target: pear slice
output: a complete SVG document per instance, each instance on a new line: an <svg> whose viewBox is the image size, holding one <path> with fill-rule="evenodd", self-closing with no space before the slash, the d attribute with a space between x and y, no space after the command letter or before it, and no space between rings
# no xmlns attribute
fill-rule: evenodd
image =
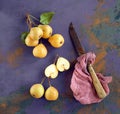
<svg viewBox="0 0 120 114"><path fill-rule="evenodd" d="M58 71L62 72L69 69L70 67L70 62L66 59L62 57L59 57L56 63L56 68L57 66Z"/></svg>
<svg viewBox="0 0 120 114"><path fill-rule="evenodd" d="M47 66L45 70L45 76L48 77L53 78L53 79L57 77L58 75L58 71L55 64L50 64L52 65Z"/></svg>

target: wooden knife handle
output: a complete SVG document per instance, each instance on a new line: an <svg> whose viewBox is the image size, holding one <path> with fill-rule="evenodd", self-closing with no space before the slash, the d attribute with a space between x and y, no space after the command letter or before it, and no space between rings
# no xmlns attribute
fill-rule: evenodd
<svg viewBox="0 0 120 114"><path fill-rule="evenodd" d="M88 67L89 72L92 78L93 84L97 93L98 97L103 99L104 98L105 98L107 94L106 93L98 78L91 64L89 64Z"/></svg>

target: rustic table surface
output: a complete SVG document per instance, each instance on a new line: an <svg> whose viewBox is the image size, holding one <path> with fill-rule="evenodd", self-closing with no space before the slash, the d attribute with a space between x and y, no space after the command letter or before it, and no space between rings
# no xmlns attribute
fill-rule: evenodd
<svg viewBox="0 0 120 114"><path fill-rule="evenodd" d="M0 114L119 114L120 112L120 48L120 0L62 0L56 0L52 1L48 0L19 0L21 1L13 0L1 0L0 3ZM87 52L91 51L95 52L97 56L96 61L94 67L97 72L101 72L107 76L113 76L113 81L109 85L110 89L110 93L102 102L95 104L87 105L83 105L78 102L74 98L70 89L70 82L73 70L73 67L68 71L59 74L58 78L51 80L52 85L54 85L59 91L59 97L57 101L51 102L46 101L44 97L40 99L36 99L32 98L29 94L29 88L35 83L39 83L44 75L44 69L50 64L51 64L57 54L66 58L70 61L73 61L77 56L69 36L68 31L68 27L71 21L74 25L82 43L82 44ZM65 44L61 48L57 49L51 47L47 41L43 41L48 49L48 54L46 58L40 59L33 57L32 52L32 48L27 47L21 42L20 38L20 34L28 29L25 19L26 12L38 18L39 18L40 14L47 11L51 11L56 12L50 24L53 29L53 33L59 33L63 35L65 39ZM46 89L48 86L48 82L47 81L43 82Z"/></svg>

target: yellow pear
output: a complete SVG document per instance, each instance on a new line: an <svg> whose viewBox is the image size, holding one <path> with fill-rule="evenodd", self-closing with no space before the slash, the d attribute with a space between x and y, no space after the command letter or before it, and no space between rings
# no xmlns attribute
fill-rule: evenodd
<svg viewBox="0 0 120 114"><path fill-rule="evenodd" d="M39 44L35 47L34 47L33 51L33 55L38 58L42 58L46 57L47 53L48 53L47 49L44 44L41 43Z"/></svg>
<svg viewBox="0 0 120 114"><path fill-rule="evenodd" d="M53 29L52 28L50 25L38 25L38 27L42 29L43 33L43 34L42 38L46 38L45 39L49 38L52 34Z"/></svg>
<svg viewBox="0 0 120 114"><path fill-rule="evenodd" d="M47 89L45 93L45 96L46 100L53 101L57 100L59 96L59 92L58 91L55 87L51 86L48 88Z"/></svg>
<svg viewBox="0 0 120 114"><path fill-rule="evenodd" d="M47 66L45 70L45 76L48 77L53 78L53 79L57 77L58 75L58 71L55 64L50 64L52 65Z"/></svg>
<svg viewBox="0 0 120 114"><path fill-rule="evenodd" d="M34 40L30 37L29 33L28 35L25 39L25 44L30 47L34 47L34 46L38 45L39 41L38 40Z"/></svg>
<svg viewBox="0 0 120 114"><path fill-rule="evenodd" d="M30 34L29 32L30 37L34 40L38 40L43 36L43 32L42 29L41 29L38 27L32 27L30 30Z"/></svg>
<svg viewBox="0 0 120 114"><path fill-rule="evenodd" d="M51 45L56 48L60 48L64 43L64 39L62 35L60 34L55 34L48 39L48 40Z"/></svg>
<svg viewBox="0 0 120 114"><path fill-rule="evenodd" d="M35 98L41 98L44 94L44 88L42 84L35 84L31 86L30 91L30 95Z"/></svg>

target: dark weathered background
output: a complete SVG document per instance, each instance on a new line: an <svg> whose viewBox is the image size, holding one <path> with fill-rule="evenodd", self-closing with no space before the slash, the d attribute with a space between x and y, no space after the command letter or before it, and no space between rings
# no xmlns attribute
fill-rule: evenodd
<svg viewBox="0 0 120 114"><path fill-rule="evenodd" d="M0 3L0 114L119 114L120 112L120 48L120 0L56 0L1 0ZM29 94L29 89L32 84L40 82L44 75L44 71L45 67L51 64L57 53L61 56L65 57L72 62L76 57L76 53L70 40L68 32L68 28L70 21L74 24L83 46L88 51L93 51L97 54L96 62L94 67L97 72L101 72L107 76L111 75L113 76L113 80L111 84L109 84L111 90L110 95L105 98L101 103L97 104L86 105L82 105L73 98L71 91L69 87L73 69L70 69L69 71L59 74L58 78L51 81L52 85L58 88L60 95L58 100L54 102L49 102L44 99L44 97L40 99L33 99ZM20 38L20 34L25 31L27 31L27 26L25 20L25 16L27 12L33 15L38 18L41 13L47 11L54 11L55 15L50 25L53 27L54 33L61 33L65 39L65 43L63 47L56 49L50 46L50 44L45 41L43 41L47 47L49 52L45 59L40 59L33 57L32 52L32 48L27 47L21 43ZM45 81L44 85L46 89L49 82Z"/></svg>

